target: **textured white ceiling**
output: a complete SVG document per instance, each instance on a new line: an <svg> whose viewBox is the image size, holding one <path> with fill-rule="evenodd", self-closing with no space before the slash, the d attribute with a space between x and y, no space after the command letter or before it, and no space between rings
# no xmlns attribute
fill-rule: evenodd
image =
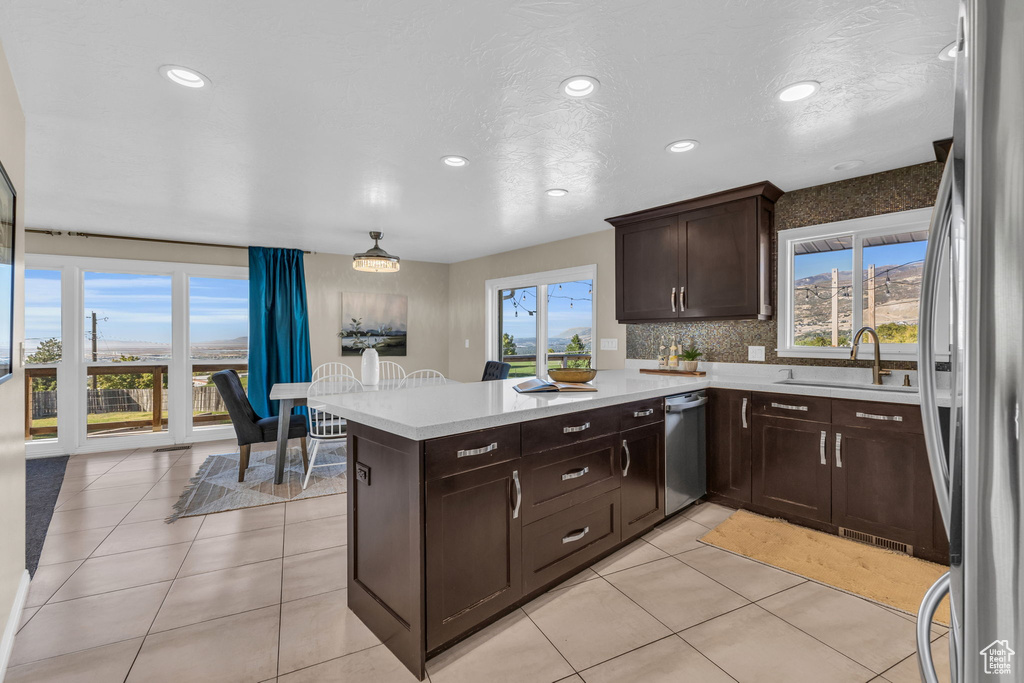
<svg viewBox="0 0 1024 683"><path fill-rule="evenodd" d="M383 247L408 259L449 262L606 229L605 217L766 179L788 190L930 160L931 141L951 135L953 65L935 57L954 37L956 0L563 0L508 2L492 0L2 0L0 32L28 121L27 224L34 227L347 253L370 247L367 230L384 230ZM195 91L171 84L156 72L166 62L195 68L212 79L212 87ZM569 100L559 95L557 84L575 73L596 76L602 85L590 100ZM786 104L774 97L780 86L809 78L823 83L811 100ZM701 147L684 155L664 152L667 142L694 137ZM464 154L471 164L456 170L438 162L442 154ZM864 159L860 168L836 173L836 162ZM569 196L555 199L543 194L550 187L568 188Z"/></svg>

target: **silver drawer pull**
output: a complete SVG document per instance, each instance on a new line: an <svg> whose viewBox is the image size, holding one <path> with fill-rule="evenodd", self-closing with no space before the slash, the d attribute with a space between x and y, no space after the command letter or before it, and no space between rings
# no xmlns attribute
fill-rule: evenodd
<svg viewBox="0 0 1024 683"><path fill-rule="evenodd" d="M819 448L820 452L820 464L825 465L827 464L826 455L826 445L827 433L824 429L821 432Z"/></svg>
<svg viewBox="0 0 1024 683"><path fill-rule="evenodd" d="M842 440L842 433L836 433L835 448L835 452L836 464L837 468L842 468L841 446Z"/></svg>
<svg viewBox="0 0 1024 683"><path fill-rule="evenodd" d="M803 406L783 404L772 402L770 407L780 409L798 411L803 411L805 412L809 410L808 406Z"/></svg>
<svg viewBox="0 0 1024 683"><path fill-rule="evenodd" d="M563 433L567 434L572 433L576 433L584 431L590 428L590 424L591 423L587 422L581 425L573 427L563 427Z"/></svg>
<svg viewBox="0 0 1024 683"><path fill-rule="evenodd" d="M522 500L522 489L517 469L512 474L513 481L516 493L516 501L513 510L512 518L516 520L519 516Z"/></svg>
<svg viewBox="0 0 1024 683"><path fill-rule="evenodd" d="M578 478L586 475L589 471L589 467L582 467L563 474L561 476L562 481L565 481Z"/></svg>
<svg viewBox="0 0 1024 683"><path fill-rule="evenodd" d="M562 543L565 544L571 543L582 539L589 531L589 525L580 530L571 533L562 538Z"/></svg>
<svg viewBox="0 0 1024 683"><path fill-rule="evenodd" d="M860 412L856 412L856 417L860 418L876 420L889 421L902 422L904 417L897 415L882 415Z"/></svg>
<svg viewBox="0 0 1024 683"><path fill-rule="evenodd" d="M634 411L633 415L635 419L636 418L640 418L648 416L654 414L654 409L649 409L638 411Z"/></svg>
<svg viewBox="0 0 1024 683"><path fill-rule="evenodd" d="M745 396L742 400L741 410L742 428L746 429L748 428L747 419L747 406L748 400Z"/></svg>
<svg viewBox="0 0 1024 683"><path fill-rule="evenodd" d="M494 442L486 446L474 449L462 450L457 450L457 458L480 455L496 450L498 447L498 442Z"/></svg>

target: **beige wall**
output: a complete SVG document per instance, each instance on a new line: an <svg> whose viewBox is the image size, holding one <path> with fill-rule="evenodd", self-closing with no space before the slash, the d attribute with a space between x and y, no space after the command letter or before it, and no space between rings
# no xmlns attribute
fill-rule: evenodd
<svg viewBox="0 0 1024 683"><path fill-rule="evenodd" d="M15 371L13 377L0 385L0 625L0 629L5 628L25 567L25 471L24 448L24 380L17 346L23 335L23 271L24 235L22 218L26 201L24 182L25 136L25 121L6 58L0 46L0 158L17 191L17 221L15 239L15 296L14 347Z"/></svg>
<svg viewBox="0 0 1024 683"><path fill-rule="evenodd" d="M596 331L593 344L597 350L593 366L602 369L623 369L625 361L625 326L617 324L615 316L614 230L609 229L601 232L452 264L449 271L450 348L448 365L450 377L462 381L478 381L486 358L485 339L485 282L491 279L593 264L597 265L597 299L595 303ZM617 338L618 351L600 351L600 338ZM465 347L465 339L469 339L469 348Z"/></svg>

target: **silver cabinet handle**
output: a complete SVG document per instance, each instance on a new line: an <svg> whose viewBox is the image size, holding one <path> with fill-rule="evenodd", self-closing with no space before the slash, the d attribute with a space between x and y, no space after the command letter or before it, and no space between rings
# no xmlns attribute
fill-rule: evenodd
<svg viewBox="0 0 1024 683"><path fill-rule="evenodd" d="M747 430L748 426L746 413L747 409L748 400L745 396L742 400L741 410L742 428Z"/></svg>
<svg viewBox="0 0 1024 683"><path fill-rule="evenodd" d="M842 468L841 447L842 437L841 433L836 433L835 448L835 452L836 464L837 468Z"/></svg>
<svg viewBox="0 0 1024 683"><path fill-rule="evenodd" d="M780 409L798 411L802 411L806 412L809 410L808 406L803 406L783 404L772 402L771 407Z"/></svg>
<svg viewBox="0 0 1024 683"><path fill-rule="evenodd" d="M676 308L675 297L676 289L674 286L671 291L670 300L671 304L672 312L675 313L677 309Z"/></svg>
<svg viewBox="0 0 1024 683"><path fill-rule="evenodd" d="M628 471L630 467L631 463L631 455L628 446L627 440L622 440L622 445L626 455L626 463L624 469L623 467L622 475L624 478L628 475Z"/></svg>
<svg viewBox="0 0 1024 683"><path fill-rule="evenodd" d="M497 442L494 442L486 446L474 449L458 450L456 456L460 458L463 457L481 455L495 450L499 447Z"/></svg>
<svg viewBox="0 0 1024 683"><path fill-rule="evenodd" d="M860 412L856 412L856 417L858 418L888 421L902 422L904 417L897 415L882 415Z"/></svg>
<svg viewBox="0 0 1024 683"><path fill-rule="evenodd" d="M564 544L572 543L581 539L589 532L589 526L571 533L563 537L562 542Z"/></svg>
<svg viewBox="0 0 1024 683"><path fill-rule="evenodd" d="M567 434L572 433L576 433L584 431L590 428L590 424L591 423L587 422L581 425L573 427L563 427L563 433Z"/></svg>
<svg viewBox="0 0 1024 683"><path fill-rule="evenodd" d="M680 286L679 291L679 308L680 312L685 311L685 297L684 295L685 291L685 287Z"/></svg>
<svg viewBox="0 0 1024 683"><path fill-rule="evenodd" d="M636 411L635 410L633 414L634 418L640 418L648 416L654 414L654 409L645 409L647 410Z"/></svg>
<svg viewBox="0 0 1024 683"><path fill-rule="evenodd" d="M582 468L578 468L569 472L567 472L561 475L561 480L565 481L578 478L586 475L589 471L589 467L584 467Z"/></svg>
<svg viewBox="0 0 1024 683"><path fill-rule="evenodd" d="M823 430L821 432L819 448L820 452L820 464L825 465L827 464L825 448L826 448L827 431Z"/></svg>
<svg viewBox="0 0 1024 683"><path fill-rule="evenodd" d="M516 493L516 500L512 515L513 519L518 519L522 500L522 491L518 473L516 469L512 475L513 481L515 485Z"/></svg>

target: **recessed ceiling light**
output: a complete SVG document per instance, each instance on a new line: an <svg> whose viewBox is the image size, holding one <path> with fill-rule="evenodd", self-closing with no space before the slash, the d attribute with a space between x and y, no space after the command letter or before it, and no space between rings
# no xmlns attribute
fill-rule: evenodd
<svg viewBox="0 0 1024 683"><path fill-rule="evenodd" d="M674 153L680 153L690 151L698 146L699 142L695 140L680 140L673 142L666 146L666 151Z"/></svg>
<svg viewBox="0 0 1024 683"><path fill-rule="evenodd" d="M942 48L938 55L938 59L945 61L955 61L958 50L958 43L955 41Z"/></svg>
<svg viewBox="0 0 1024 683"><path fill-rule="evenodd" d="M778 94L778 98L785 102L791 102L801 100L807 98L816 93L820 87L820 83L816 81L804 81L792 84L782 89Z"/></svg>
<svg viewBox="0 0 1024 683"><path fill-rule="evenodd" d="M570 192L568 190L560 188L554 188L546 190L546 195L553 197L561 197L566 195Z"/></svg>
<svg viewBox="0 0 1024 683"><path fill-rule="evenodd" d="M836 171L840 171L849 170L861 166L865 162L862 160L857 159L853 160L850 160L838 163L831 168Z"/></svg>
<svg viewBox="0 0 1024 683"><path fill-rule="evenodd" d="M171 81L182 86L196 89L201 88L209 84L209 79L205 76L195 70L180 66L172 65L165 65L160 67L159 72Z"/></svg>
<svg viewBox="0 0 1024 683"><path fill-rule="evenodd" d="M560 85L560 90L566 95L573 98L581 98L588 97L596 91L600 85L597 79L590 76L582 75L577 75L564 80Z"/></svg>
<svg viewBox="0 0 1024 683"><path fill-rule="evenodd" d="M469 162L467 158L459 155L447 155L442 158L443 163L452 167L461 167L466 166Z"/></svg>

